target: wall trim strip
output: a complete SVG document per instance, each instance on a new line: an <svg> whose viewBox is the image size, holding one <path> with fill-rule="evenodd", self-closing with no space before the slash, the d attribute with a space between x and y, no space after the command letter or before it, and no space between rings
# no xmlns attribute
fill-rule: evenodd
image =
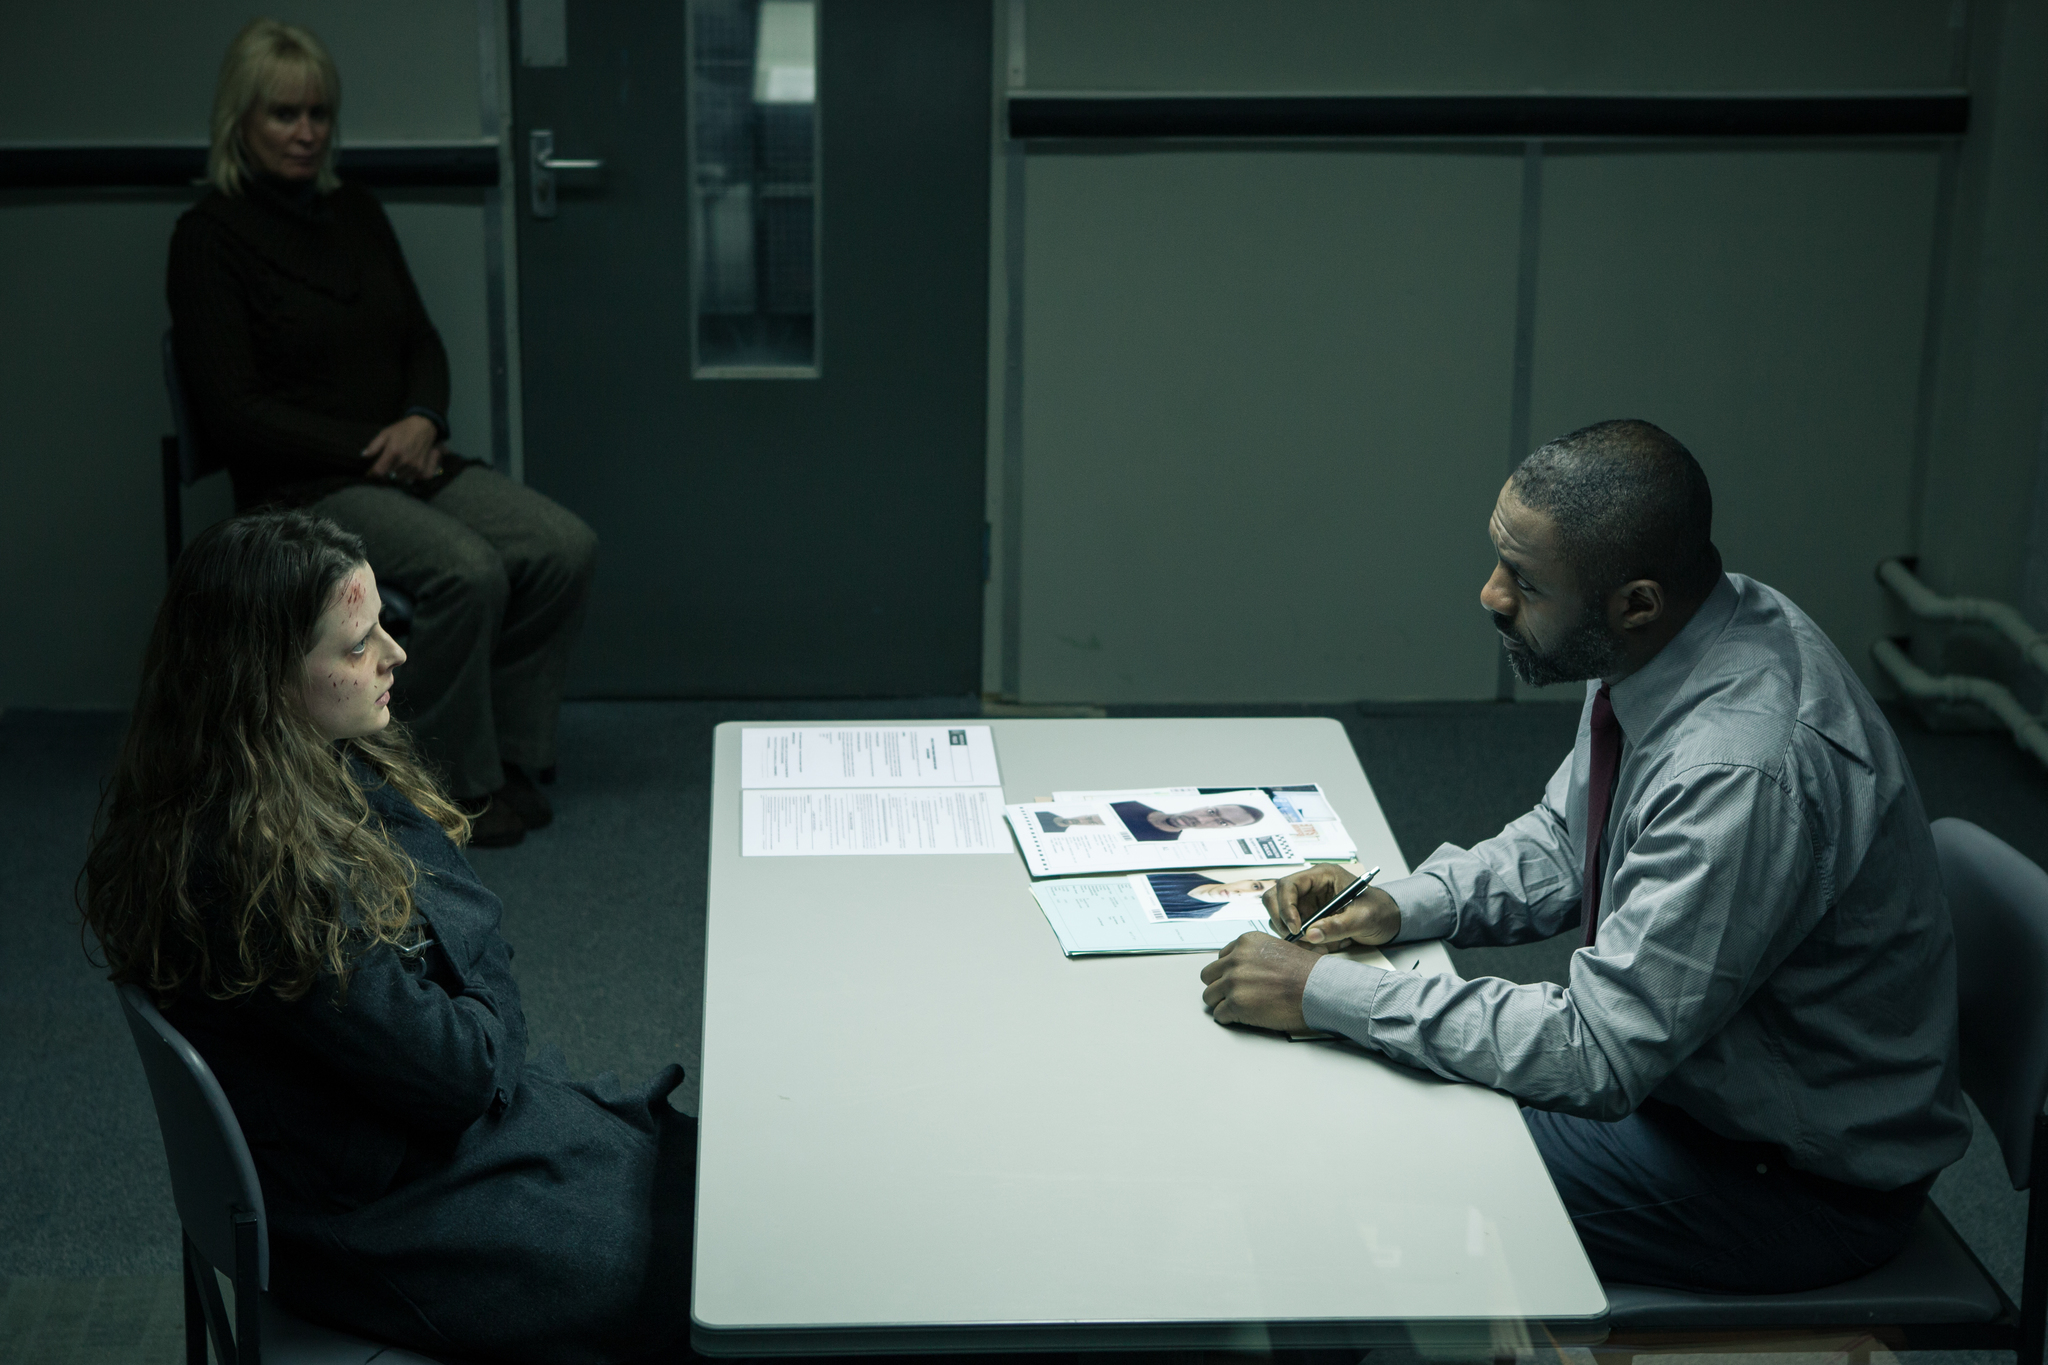
<svg viewBox="0 0 2048 1365"><path fill-rule="evenodd" d="M1965 90L1854 92L1819 94L1552 94L1308 95L1276 94L1012 93L1007 103L1010 137L1021 140L1357 138L1526 139L1908 138L1961 136L1968 131L1971 99Z"/></svg>
<svg viewBox="0 0 2048 1365"><path fill-rule="evenodd" d="M190 187L204 177L207 148L201 144L61 145L0 145L0 188L67 188ZM346 178L373 187L495 187L499 182L499 156L495 138L473 142L343 146L339 155L339 172Z"/></svg>

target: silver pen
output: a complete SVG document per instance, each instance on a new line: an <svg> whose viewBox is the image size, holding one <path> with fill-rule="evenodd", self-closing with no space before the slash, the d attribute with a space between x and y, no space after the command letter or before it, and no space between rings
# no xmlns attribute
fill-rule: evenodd
<svg viewBox="0 0 2048 1365"><path fill-rule="evenodd" d="M1298 929L1283 941L1292 943L1300 939L1310 926L1322 919L1346 907L1366 891L1381 869L1377 866L1338 893L1333 899L1303 922Z"/></svg>

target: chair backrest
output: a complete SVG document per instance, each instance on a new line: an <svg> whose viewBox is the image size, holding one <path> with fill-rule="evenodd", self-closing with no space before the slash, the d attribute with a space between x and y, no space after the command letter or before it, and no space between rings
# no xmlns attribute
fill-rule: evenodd
<svg viewBox="0 0 2048 1365"><path fill-rule="evenodd" d="M168 1161L176 1206L188 1239L214 1267L232 1276L236 1267L235 1223L237 1215L254 1217L256 1232L256 1271L258 1288L268 1289L268 1235L261 1190L245 1138L224 1093L206 1062L136 986L124 985L116 988L150 1087Z"/></svg>
<svg viewBox="0 0 2048 1365"><path fill-rule="evenodd" d="M180 482L187 486L223 467L223 461L210 458L201 448L192 422L174 346L173 329L165 329L161 346L165 383L173 417L178 453Z"/></svg>
<svg viewBox="0 0 2048 1365"><path fill-rule="evenodd" d="M1970 822L1949 818L1934 822L1932 828L1957 945L1962 1082L2000 1144L2015 1189L2028 1188L2037 1123L2048 1100L2048 873L1999 839Z"/></svg>

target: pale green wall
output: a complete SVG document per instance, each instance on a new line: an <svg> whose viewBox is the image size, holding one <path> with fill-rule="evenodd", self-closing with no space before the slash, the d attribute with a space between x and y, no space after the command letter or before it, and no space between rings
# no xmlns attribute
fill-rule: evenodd
<svg viewBox="0 0 2048 1365"><path fill-rule="evenodd" d="M1033 90L1224 92L1293 91L1632 91L1663 90L1906 89L1947 84L1952 5L1946 0L1391 0L1026 0L1026 84Z"/></svg>
<svg viewBox="0 0 2048 1365"><path fill-rule="evenodd" d="M0 567L10 588L16 646L0 652L0 705L124 706L164 578L157 443L170 424L157 348L168 318L163 299L164 260L171 225L195 195L174 192L14 192L0 194L0 390L0 472ZM13 5L0 10L0 143L204 141L213 81L228 41L249 16L246 7L213 0L170 6L127 0L65 6ZM323 0L291 11L330 45L344 79L344 136L358 142L474 139L479 134L477 5L474 0L357 3ZM429 310L448 345L454 382L450 413L457 448L489 456L491 427L481 194L408 194L384 196ZM222 475L187 497L187 535L229 509Z"/></svg>
<svg viewBox="0 0 2048 1365"><path fill-rule="evenodd" d="M1032 157L1026 258L1024 692L1039 700L1491 695L1490 645L1474 606L1484 506L1506 465L1515 153L1236 150ZM1975 129L1965 145L1941 313L1938 402L1922 497L1915 502L1909 431L1936 155L1920 148L1551 156L1547 168L1533 436L1616 410L1666 419L1715 470L1729 560L1793 591L1859 660L1886 607L1868 580L1874 555L1915 548L1937 587L2011 597L2020 575L2048 367L2048 6L2039 0L1977 0L1970 8ZM1027 0L1025 83L1031 89L1292 90L1929 88L1950 82L1950 0L1647 4L1639 0L1453 0L1428 6L1348 0ZM0 556L29 646L0 652L0 704L123 704L162 579L155 441L168 424L157 365L164 243L182 195L0 193L0 400L11 419L0 427ZM100 0L0 11L0 142L196 140L221 50L248 12L213 0L177 6ZM468 0L316 2L294 10L333 46L348 85L344 134L358 143L477 135L477 7ZM480 209L474 200L386 196L454 363L457 443L484 450L489 434ZM1161 566L1203 580L1221 554L1253 577L1177 593L1166 616L1110 612L1128 580ZM1317 538L1357 512L1372 531L1356 552ZM1170 455L1179 471L1157 497L1144 462ZM188 505L193 527L225 507L212 487Z"/></svg>
<svg viewBox="0 0 2048 1365"><path fill-rule="evenodd" d="M1920 516L1921 573L1938 590L2018 601L2027 525L2042 447L2043 400L2048 396L2048 6L2037 0L1979 4L1972 87L1982 93L1966 152L1946 308L1938 421Z"/></svg>
<svg viewBox="0 0 2048 1365"><path fill-rule="evenodd" d="M1869 675L1865 651L1890 620L1889 603L1871 571L1880 559L1912 550L1911 469L1938 167L1934 150L1807 150L1563 155L1547 159L1532 431L1536 440L1611 416L1644 416L1679 436L1699 458L1715 491L1717 540L1728 569L1760 578L1797 601Z"/></svg>
<svg viewBox="0 0 2048 1365"><path fill-rule="evenodd" d="M1459 1L1443 5L1027 2L1024 87L1029 90L1890 90L1971 84L1976 122L1961 159L1947 280L1930 334L1929 293L1942 221L1937 144L1550 147L1544 159L1530 442L1608 415L1658 420L1693 446L1716 484L1718 537L1732 569L1753 573L1800 600L1868 676L1867 645L1898 621L1871 571L1882 556L1918 552L1939 586L2011 597L2017 588L2048 370L2047 24L2041 0L1962 7L1946 1L1680 4ZM1496 187L1479 223L1463 177L1415 171L1456 157L1421 151L1152 145L1030 153L1025 221L1019 698L1037 702L1486 697L1496 692L1491 641L1474 601L1487 562L1483 517L1507 465L1519 148L1470 154ZM1938 342L1933 438L1915 451L1928 337ZM1207 585L1141 598L1129 585L1191 575ZM1243 564L1264 583L1213 587L1218 563ZM1356 548L1332 540L1347 509L1365 518ZM1398 159L1411 169L1395 193L1370 169Z"/></svg>
<svg viewBox="0 0 2048 1365"><path fill-rule="evenodd" d="M173 5L140 0L74 0L66 4L11 4L0 9L0 140L11 142L204 142L216 77L228 43L247 21L262 13L307 27L327 46L343 79L344 101L341 125L344 141L366 142L473 139L480 135L477 0L302 0L287 7L253 6L233 0L181 0Z"/></svg>
<svg viewBox="0 0 2048 1365"><path fill-rule="evenodd" d="M1022 696L1028 700L1314 700L1336 695L1491 695L1495 649L1476 600L1486 552L1485 513L1505 468L1513 341L1519 156L1333 150L1033 158L1028 182ZM1456 583L1417 591L1414 565L1457 565Z"/></svg>

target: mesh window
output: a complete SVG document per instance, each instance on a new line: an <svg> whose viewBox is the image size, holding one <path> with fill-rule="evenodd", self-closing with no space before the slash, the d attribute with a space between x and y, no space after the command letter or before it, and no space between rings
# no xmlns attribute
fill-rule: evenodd
<svg viewBox="0 0 2048 1365"><path fill-rule="evenodd" d="M815 0L693 0L691 7L691 153L696 369L699 374L811 376L817 374L817 101Z"/></svg>

